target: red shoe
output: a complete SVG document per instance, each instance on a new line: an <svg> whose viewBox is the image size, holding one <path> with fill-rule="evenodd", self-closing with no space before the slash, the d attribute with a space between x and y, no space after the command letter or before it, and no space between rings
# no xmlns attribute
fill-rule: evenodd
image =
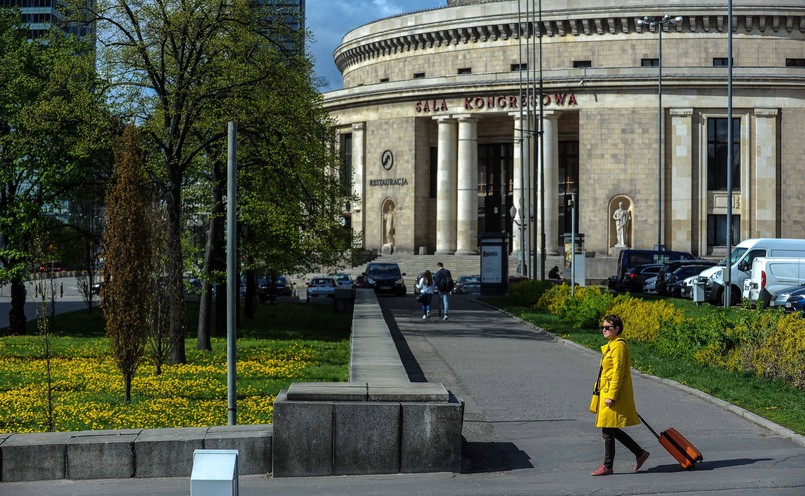
<svg viewBox="0 0 805 496"><path fill-rule="evenodd" d="M593 476L600 476L609 475L613 474L613 470L608 468L603 465L601 465L601 466L590 474Z"/></svg>
<svg viewBox="0 0 805 496"><path fill-rule="evenodd" d="M636 462L634 470L636 472L638 471L649 457L650 453L644 450L642 454L640 456L636 457Z"/></svg>

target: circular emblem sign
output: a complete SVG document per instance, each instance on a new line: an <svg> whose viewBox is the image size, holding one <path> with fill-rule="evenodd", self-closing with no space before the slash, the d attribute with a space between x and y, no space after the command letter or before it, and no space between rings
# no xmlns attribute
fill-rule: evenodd
<svg viewBox="0 0 805 496"><path fill-rule="evenodd" d="M389 149L382 152L381 158L381 162L382 166L385 170L389 170L393 167L394 163L394 158L392 153Z"/></svg>

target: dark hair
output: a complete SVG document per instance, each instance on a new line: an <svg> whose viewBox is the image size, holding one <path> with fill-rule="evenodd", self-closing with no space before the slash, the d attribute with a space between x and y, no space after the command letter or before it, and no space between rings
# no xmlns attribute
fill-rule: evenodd
<svg viewBox="0 0 805 496"><path fill-rule="evenodd" d="M429 270L425 270L423 274L423 278L426 282L427 285L432 285L433 281L431 272Z"/></svg>
<svg viewBox="0 0 805 496"><path fill-rule="evenodd" d="M438 262L437 265L437 266L442 267L444 267L444 264L442 262Z"/></svg>
<svg viewBox="0 0 805 496"><path fill-rule="evenodd" d="M603 317L602 322L609 322L613 326L618 328L617 334L620 334L623 330L623 323L622 319L618 316L613 314L610 314Z"/></svg>

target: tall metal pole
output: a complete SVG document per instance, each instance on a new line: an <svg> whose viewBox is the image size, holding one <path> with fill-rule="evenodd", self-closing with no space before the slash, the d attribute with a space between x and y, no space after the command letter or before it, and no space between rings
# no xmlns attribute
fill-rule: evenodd
<svg viewBox="0 0 805 496"><path fill-rule="evenodd" d="M236 216L237 171L236 156L237 142L236 144L237 122L228 122L228 146L227 161L228 165L227 184L227 387L228 409L228 425L237 425L236 384L236 327L237 299L238 295L236 283L237 271Z"/></svg>
<svg viewBox="0 0 805 496"><path fill-rule="evenodd" d="M727 123L728 127L727 138L728 143L727 160L727 233L726 246L727 260L730 260L733 231L732 214L732 173L734 157L733 156L733 110L732 106L733 94L733 32L732 25L733 19L732 4L732 0L728 0L728 103L728 114ZM724 306L727 307L731 305L731 268L728 261L728 265L724 275Z"/></svg>
<svg viewBox="0 0 805 496"><path fill-rule="evenodd" d="M544 95L542 37L542 0L539 0L538 4L539 14L539 20L538 24L539 28L538 40L539 48L539 114L539 154L540 200L539 206L540 218L540 280L546 280L546 250L545 197L545 165L544 142ZM536 253L534 265L536 268ZM555 197L552 201L556 201Z"/></svg>
<svg viewBox="0 0 805 496"><path fill-rule="evenodd" d="M662 163L663 151L662 147L663 139L663 116L662 93L662 33L664 24L662 21L657 24L659 45L658 68L658 139L658 191L657 195L658 199L658 205L657 210L658 220L657 249L659 250L663 248L662 241L662 176L663 172Z"/></svg>
<svg viewBox="0 0 805 496"><path fill-rule="evenodd" d="M575 221L576 217L575 213L576 209L575 193L571 193L570 208L571 206L571 244L570 248L571 252L570 262L571 266L571 296L575 296L575 286L576 276L575 269L576 271L575 263L576 249L575 245L576 231L576 223Z"/></svg>
<svg viewBox="0 0 805 496"><path fill-rule="evenodd" d="M522 27L521 8L520 1L518 0L518 43L520 68L519 73L519 124L520 128L514 131L519 141L518 145L520 153L520 169L519 173L520 185L520 192L519 205L514 205L515 211L512 219L518 227L519 237L517 276L521 277L525 275L525 265L524 261L525 253L525 248L524 231L525 227L523 206L524 184L524 173L525 153L523 109L522 105L524 93L522 64L523 60L523 53L522 40L523 36ZM515 216L520 215L520 221L518 224ZM526 102L528 94L526 90Z"/></svg>

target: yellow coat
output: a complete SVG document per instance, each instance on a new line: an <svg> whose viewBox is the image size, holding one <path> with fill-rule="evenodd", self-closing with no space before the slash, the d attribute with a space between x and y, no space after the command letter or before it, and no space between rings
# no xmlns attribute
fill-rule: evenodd
<svg viewBox="0 0 805 496"><path fill-rule="evenodd" d="M618 337L601 347L602 352L600 386L599 407L596 416L596 427L623 427L640 424L636 409L631 374L631 363L629 347L623 338ZM611 407L607 406L605 401L608 398L615 400Z"/></svg>

